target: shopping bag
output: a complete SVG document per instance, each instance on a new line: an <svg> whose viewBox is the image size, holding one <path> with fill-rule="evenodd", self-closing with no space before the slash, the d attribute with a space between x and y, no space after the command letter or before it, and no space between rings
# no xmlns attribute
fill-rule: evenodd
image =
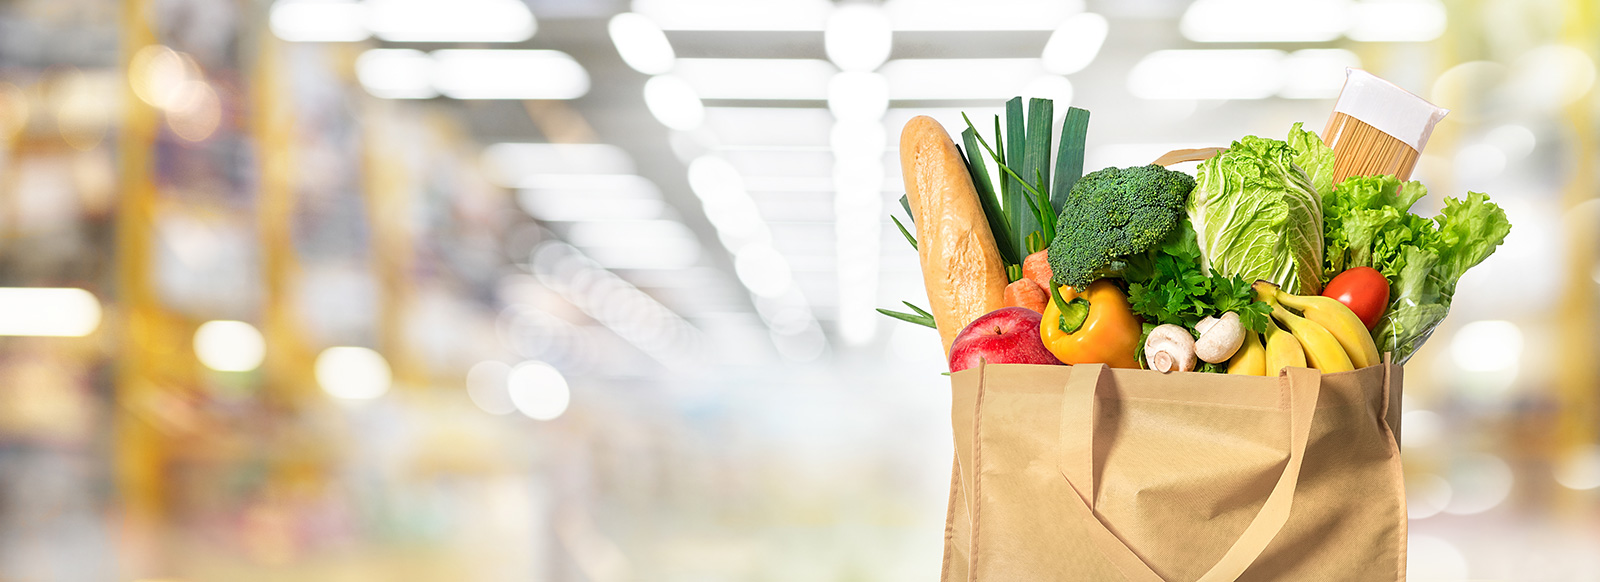
<svg viewBox="0 0 1600 582"><path fill-rule="evenodd" d="M1111 369L1095 363L1075 366L984 365L952 374L952 424L955 446L942 581L1125 580L1147 582L1252 580L1404 580L1407 518L1398 445L1402 368L1386 364L1326 375L1307 368L1289 368L1277 377L1265 377Z"/></svg>

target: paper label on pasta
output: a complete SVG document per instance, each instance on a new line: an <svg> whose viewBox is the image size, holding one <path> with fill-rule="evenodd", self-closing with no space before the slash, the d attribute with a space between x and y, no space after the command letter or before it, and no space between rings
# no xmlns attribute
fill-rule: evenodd
<svg viewBox="0 0 1600 582"><path fill-rule="evenodd" d="M1450 111L1436 106L1422 98L1363 70L1351 68L1347 70L1347 79L1334 108L1335 112L1344 113L1400 140L1419 152L1423 150L1435 126Z"/></svg>

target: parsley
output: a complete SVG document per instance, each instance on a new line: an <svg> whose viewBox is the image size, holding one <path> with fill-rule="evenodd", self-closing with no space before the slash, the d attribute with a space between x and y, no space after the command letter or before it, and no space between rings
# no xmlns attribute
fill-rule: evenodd
<svg viewBox="0 0 1600 582"><path fill-rule="evenodd" d="M1254 300L1250 283L1236 276L1206 275L1200 267L1200 252L1193 230L1184 221L1178 230L1159 246L1140 257L1133 258L1124 273L1129 283L1129 299L1132 310L1154 325L1176 324L1192 331L1201 319L1231 311L1238 312L1243 327L1263 333L1270 318L1270 307L1265 303Z"/></svg>

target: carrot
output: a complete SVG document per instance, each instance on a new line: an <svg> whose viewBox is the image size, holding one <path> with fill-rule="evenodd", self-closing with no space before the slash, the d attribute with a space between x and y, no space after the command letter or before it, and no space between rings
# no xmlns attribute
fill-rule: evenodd
<svg viewBox="0 0 1600 582"><path fill-rule="evenodd" d="M1041 250L1027 256L1024 260L1022 268L1024 278L1032 280L1042 289L1048 289L1052 286L1053 272L1047 259L1047 250Z"/></svg>
<svg viewBox="0 0 1600 582"><path fill-rule="evenodd" d="M1026 308L1042 314L1049 299L1048 293L1041 287L1033 281L1027 278L1022 278L1009 284L1005 289L1004 295L1006 305Z"/></svg>

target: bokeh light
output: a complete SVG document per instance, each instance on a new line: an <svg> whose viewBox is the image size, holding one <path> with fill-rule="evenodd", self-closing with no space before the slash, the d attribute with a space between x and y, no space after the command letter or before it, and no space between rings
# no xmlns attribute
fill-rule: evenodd
<svg viewBox="0 0 1600 582"><path fill-rule="evenodd" d="M314 369L315 378L324 391L337 398L351 400L369 400L381 396L389 390L392 378L390 368L384 357L370 348L350 346L328 347L317 356Z"/></svg>
<svg viewBox="0 0 1600 582"><path fill-rule="evenodd" d="M506 380L511 401L517 410L532 419L545 421L552 420L560 416L567 410L570 400L570 390L566 379L558 370L546 363L538 361L530 361L519 364L511 370Z"/></svg>
<svg viewBox="0 0 1600 582"><path fill-rule="evenodd" d="M210 369L227 372L244 372L254 370L260 366L265 356L265 342L261 333L248 322L227 320L214 320L201 324L194 334L194 351L201 363Z"/></svg>

